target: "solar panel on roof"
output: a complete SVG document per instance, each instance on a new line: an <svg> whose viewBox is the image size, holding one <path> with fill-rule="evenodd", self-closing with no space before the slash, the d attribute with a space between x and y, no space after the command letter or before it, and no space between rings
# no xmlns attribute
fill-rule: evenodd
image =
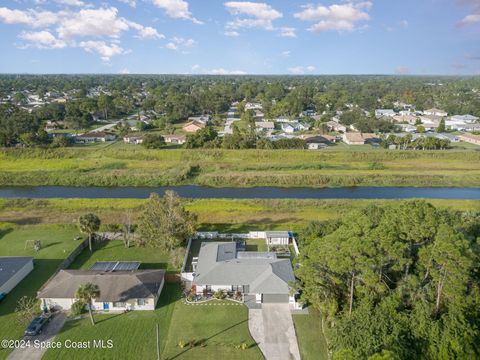
<svg viewBox="0 0 480 360"><path fill-rule="evenodd" d="M92 265L91 269L89 270L98 271L110 272L119 271L130 271L137 270L140 266L141 263L136 261L125 262L107 261L99 261Z"/></svg>

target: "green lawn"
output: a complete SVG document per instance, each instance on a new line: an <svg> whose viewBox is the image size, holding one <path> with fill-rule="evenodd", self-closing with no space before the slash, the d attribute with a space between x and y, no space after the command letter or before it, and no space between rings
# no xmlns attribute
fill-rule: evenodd
<svg viewBox="0 0 480 360"><path fill-rule="evenodd" d="M131 246L127 249L121 240L116 240L112 241L106 241L94 244L92 253L86 247L71 265L70 268L75 269L89 269L96 261L141 261L141 268L148 269L155 269L159 268L163 269L167 269L168 265L168 254L164 254L158 249L147 247L137 247Z"/></svg>
<svg viewBox="0 0 480 360"><path fill-rule="evenodd" d="M167 337L167 343L164 352L164 356L169 359L246 359L250 360L263 359L263 355L251 337L248 328L248 311L244 305L235 305L231 302L211 302L206 305L188 305L178 302L175 307L169 331ZM199 344L192 348L181 348L177 345L182 341L188 342L193 341ZM247 344L248 348L244 350L235 348L243 343Z"/></svg>
<svg viewBox="0 0 480 360"><path fill-rule="evenodd" d="M52 275L63 260L80 243L72 239L79 234L75 226L38 225L36 226L24 226L13 228L6 226L0 227L0 256L33 256L35 259L35 266L33 271L23 280L8 294L6 299L0 303L0 339L18 339L23 335L26 325L17 324L14 312L17 300L23 296L35 297L37 291L48 279ZM35 252L32 248L25 249L25 240L41 240L42 248L39 252ZM0 349L0 359L5 359L11 350Z"/></svg>
<svg viewBox="0 0 480 360"><path fill-rule="evenodd" d="M328 358L327 347L324 335L323 337L321 318L319 313L310 309L310 315L292 315L293 319L302 360L327 360Z"/></svg>
<svg viewBox="0 0 480 360"><path fill-rule="evenodd" d="M444 151L398 151L358 147L337 146L320 151L296 150L267 150L173 149L149 150L139 146L129 146L119 141L92 147L44 150L40 149L9 149L0 153L0 185L42 185L105 186L151 186L189 184L244 187L255 186L282 186L287 187L306 186L313 187L358 186L477 186L480 181L480 147L460 146Z"/></svg>
<svg viewBox="0 0 480 360"><path fill-rule="evenodd" d="M139 359L147 360L156 358L156 338L155 327L158 323L160 330L160 346L162 359L213 359L217 357L232 359L263 359L262 354L249 335L247 309L242 305L222 305L188 306L183 304L179 297L179 287L175 284L167 284L163 291L156 311L134 312L123 314L95 315L96 325L92 326L87 316L79 320L68 321L61 332L57 337L56 341L64 341L68 339L75 339L76 341L113 340L113 349L49 350L43 359L69 359L73 360L96 359L128 360ZM187 346L183 348L178 346L180 341L188 342L192 341L196 343L196 347ZM245 342L249 348L245 350L236 349L235 346Z"/></svg>
<svg viewBox="0 0 480 360"><path fill-rule="evenodd" d="M99 359L126 360L135 359L152 360L157 358L156 351L156 327L158 323L160 334L160 345L162 353L165 346L169 329L171 325L172 314L179 298L180 292L178 285L167 283L163 289L156 311L135 311L125 314L111 314L105 315L95 314L96 325L92 326L88 317L77 320L68 321L55 340L63 342L69 339L77 341L112 340L114 346L110 349L49 349L42 359L67 359L72 360Z"/></svg>

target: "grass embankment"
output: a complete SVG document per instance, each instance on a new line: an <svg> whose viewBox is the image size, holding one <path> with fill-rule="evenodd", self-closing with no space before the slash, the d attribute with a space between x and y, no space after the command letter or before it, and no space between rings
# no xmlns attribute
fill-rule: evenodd
<svg viewBox="0 0 480 360"><path fill-rule="evenodd" d="M96 147L42 150L38 149L9 149L0 153L0 186L15 185L116 186L152 186L194 184L220 187L225 186L243 187L254 186L282 186L286 187L301 186L318 187L341 186L477 186L480 182L480 150L457 148L444 151L397 151L367 148L337 147L320 151L294 150L148 150L141 147L117 143L107 147Z"/></svg>
<svg viewBox="0 0 480 360"><path fill-rule="evenodd" d="M23 335L26 325L17 323L14 311L17 302L22 296L35 297L38 289L42 286L55 271L60 264L80 242L72 239L79 234L77 229L72 226L43 225L39 226L15 226L12 224L0 224L0 256L33 256L35 260L33 271L14 288L0 304L0 339L18 339ZM26 240L41 240L42 249L38 252L34 251L32 244L25 249L25 244ZM0 348L0 359L5 359L12 350Z"/></svg>
<svg viewBox="0 0 480 360"><path fill-rule="evenodd" d="M353 200L349 199L333 200L270 200L266 199L252 200L209 199L187 201L187 209L191 211L197 215L201 230L213 230L227 232L237 232L260 229L270 230L287 228L297 230L312 220L322 221L338 217L354 208L367 206L369 204L390 204L400 200ZM97 213L105 224L111 223L115 224L124 222L126 209L132 208L137 217L145 200L139 199L0 199L0 221L11 222L19 224L59 223L76 224L80 215L89 212ZM467 211L480 211L480 201L470 200L427 200L437 207Z"/></svg>

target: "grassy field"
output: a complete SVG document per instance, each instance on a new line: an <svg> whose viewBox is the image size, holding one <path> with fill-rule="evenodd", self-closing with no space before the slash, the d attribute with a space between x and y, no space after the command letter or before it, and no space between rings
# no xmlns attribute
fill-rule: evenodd
<svg viewBox="0 0 480 360"><path fill-rule="evenodd" d="M286 187L297 186L323 187L334 186L477 186L480 182L480 147L463 147L459 145L448 151L397 151L377 149L370 147L334 147L320 151L294 150L182 150L148 150L138 146L115 143L110 146L44 150L38 149L9 149L0 153L0 185L57 185L90 186L96 185L111 186L149 186L191 184L214 186L282 186Z"/></svg>
<svg viewBox="0 0 480 360"><path fill-rule="evenodd" d="M0 256L33 256L35 260L34 270L11 291L0 305L0 339L19 339L22 335L27 325L17 324L14 312L17 300L23 296L35 297L37 291L48 279L52 275L63 260L79 243L72 239L78 235L78 230L72 226L54 226L56 225L26 226L13 227L3 224L0 228ZM25 249L25 240L41 240L42 248L39 252L35 252L31 247ZM5 359L10 351L5 349L0 349L0 359Z"/></svg>
<svg viewBox="0 0 480 360"><path fill-rule="evenodd" d="M207 200L187 200L186 208L198 216L201 230L214 230L228 232L238 232L252 230L271 230L288 228L294 231L299 229L312 220L322 221L338 217L354 208L367 206L369 204L388 204L399 200L270 200L239 200L209 199ZM138 216L142 205L146 200L132 199L51 199L47 200L35 199L0 199L0 221L22 224L34 224L51 223L76 224L80 215L89 212L94 212L101 218L103 223L122 223L125 216L125 210L130 208L134 209L134 215ZM480 201L470 200L427 200L432 204L441 208L469 211L480 211Z"/></svg>
<svg viewBox="0 0 480 360"><path fill-rule="evenodd" d="M292 315L297 336L297 339L302 360L327 360L328 358L327 345L322 330L322 321L319 313L311 309L309 315Z"/></svg>

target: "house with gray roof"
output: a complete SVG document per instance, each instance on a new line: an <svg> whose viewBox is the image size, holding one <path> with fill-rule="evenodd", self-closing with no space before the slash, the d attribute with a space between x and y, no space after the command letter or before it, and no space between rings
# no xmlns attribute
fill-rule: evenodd
<svg viewBox="0 0 480 360"><path fill-rule="evenodd" d="M87 283L92 283L98 286L100 293L99 297L93 300L93 309L98 310L113 311L136 310L155 310L156 305L160 296L164 283L165 270L149 270L115 271L77 270L59 270L39 291L37 296L42 302L42 308L57 308L65 310L69 310L76 299L76 293L80 286Z"/></svg>
<svg viewBox="0 0 480 360"><path fill-rule="evenodd" d="M33 257L9 256L0 256L0 294L7 294L13 289L33 270L34 266L33 261Z"/></svg>
<svg viewBox="0 0 480 360"><path fill-rule="evenodd" d="M258 304L265 303L288 303L295 304L294 294L290 295L289 283L294 282L295 278L290 260L277 258L276 253L266 252L254 252L238 251L235 242L202 242L198 258L195 264L192 284L197 294L222 290L228 292L242 292L244 302L252 301Z"/></svg>

